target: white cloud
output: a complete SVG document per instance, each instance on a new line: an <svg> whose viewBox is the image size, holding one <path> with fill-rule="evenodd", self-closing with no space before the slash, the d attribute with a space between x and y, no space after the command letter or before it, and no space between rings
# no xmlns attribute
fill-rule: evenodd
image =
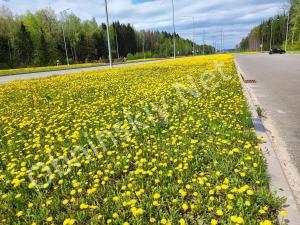
<svg viewBox="0 0 300 225"><path fill-rule="evenodd" d="M224 33L225 47L230 48L234 47L250 30L254 26L258 24L263 20L272 16L278 13L279 8L286 0L208 0L204 1L196 0L174 0L177 31L181 36L192 39L193 27L192 19L186 18L184 16L195 16L196 40L198 43L202 43L202 35L205 30L206 42L212 44L213 41L220 42L220 34L222 29ZM172 15L171 0L156 0L135 4L130 0L108 0L110 21L117 20L124 23L131 23L138 29L164 30L172 33ZM98 22L105 22L104 0L74 0L70 1L66 0L0 0L0 3L8 7L15 13L22 14L29 10L34 12L47 7L53 8L57 13L67 8L71 8L72 12L84 19L96 18Z"/></svg>

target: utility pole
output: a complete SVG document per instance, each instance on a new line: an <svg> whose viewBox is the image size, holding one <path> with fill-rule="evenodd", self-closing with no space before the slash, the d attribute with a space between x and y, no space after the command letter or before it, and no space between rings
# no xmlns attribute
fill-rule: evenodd
<svg viewBox="0 0 300 225"><path fill-rule="evenodd" d="M203 46L202 53L204 56L205 54L205 31L203 31L203 44L202 48Z"/></svg>
<svg viewBox="0 0 300 225"><path fill-rule="evenodd" d="M263 28L265 27L262 27L261 34L261 45L260 43L261 52L263 52L263 48L264 36L263 38L264 34L263 30L264 32Z"/></svg>
<svg viewBox="0 0 300 225"><path fill-rule="evenodd" d="M188 18L192 18L193 22L193 56L195 56L195 17L193 16L182 16Z"/></svg>
<svg viewBox="0 0 300 225"><path fill-rule="evenodd" d="M286 28L286 34L285 47L285 51L287 51L288 36L289 28L290 13L290 11L289 9L287 13L288 13L287 23Z"/></svg>
<svg viewBox="0 0 300 225"><path fill-rule="evenodd" d="M193 56L195 56L195 23L194 16L192 16L193 22Z"/></svg>
<svg viewBox="0 0 300 225"><path fill-rule="evenodd" d="M109 56L109 60L110 68L112 68L112 60L111 47L110 42L109 27L109 22L108 11L107 4L107 0L105 0L106 17L106 24L107 36L108 46Z"/></svg>
<svg viewBox="0 0 300 225"><path fill-rule="evenodd" d="M223 45L223 29L222 27L221 34L221 52L223 53L224 52Z"/></svg>
<svg viewBox="0 0 300 225"><path fill-rule="evenodd" d="M173 18L173 32L174 30L173 37L173 54L174 54L173 58L176 59L176 37L175 22L175 13L174 4L174 0L172 0L172 4Z"/></svg>
<svg viewBox="0 0 300 225"><path fill-rule="evenodd" d="M65 51L67 64L69 67L69 59L68 54L66 41L64 29L63 22L62 20L62 24L61 27L62 25L63 36ZM60 12L62 18L64 18L64 15L63 14L69 10L71 9L66 9Z"/></svg>

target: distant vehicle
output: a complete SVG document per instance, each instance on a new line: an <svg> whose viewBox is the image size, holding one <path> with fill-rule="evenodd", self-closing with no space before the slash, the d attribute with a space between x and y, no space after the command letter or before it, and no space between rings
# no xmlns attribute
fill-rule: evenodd
<svg viewBox="0 0 300 225"><path fill-rule="evenodd" d="M269 52L270 56L272 54L285 54L286 52L286 51L279 48L274 48L270 50Z"/></svg>

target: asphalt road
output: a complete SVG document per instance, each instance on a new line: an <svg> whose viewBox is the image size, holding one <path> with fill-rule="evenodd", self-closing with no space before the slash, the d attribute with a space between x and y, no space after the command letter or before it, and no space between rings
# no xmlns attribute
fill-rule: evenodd
<svg viewBox="0 0 300 225"><path fill-rule="evenodd" d="M94 70L105 69L109 68L109 66L94 66L96 67L80 68L65 70L52 71L42 72L29 73L16 75L8 75L0 76L0 83L6 83L12 81L18 80L22 80L35 79L48 77L56 75L64 75L77 72L88 71ZM115 68L129 66L145 64L147 64L155 62L160 62L165 61L171 59L163 59L159 60L155 60L140 62L122 64L118 64L113 66Z"/></svg>
<svg viewBox="0 0 300 225"><path fill-rule="evenodd" d="M252 93L261 107L266 112L266 116L273 122L269 125L275 129L273 134L279 141L279 151L285 148L291 159L291 163L295 166L299 175L300 169L300 54L273 55L263 54L256 54L254 55L237 55L234 57L244 73L245 77L244 78L248 80L256 80L257 84L247 84L250 88ZM279 154L279 158L284 158L287 156Z"/></svg>

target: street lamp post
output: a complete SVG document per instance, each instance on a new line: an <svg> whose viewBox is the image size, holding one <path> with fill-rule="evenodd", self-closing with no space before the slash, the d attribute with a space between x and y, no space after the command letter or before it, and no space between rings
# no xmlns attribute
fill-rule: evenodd
<svg viewBox="0 0 300 225"><path fill-rule="evenodd" d="M287 45L288 39L289 25L290 16L290 12L288 9L288 15L286 29L286 34L285 47L285 51L287 51Z"/></svg>
<svg viewBox="0 0 300 225"><path fill-rule="evenodd" d="M173 18L173 56L174 54L173 58L176 59L176 37L175 22L175 13L174 4L174 0L172 0L172 4Z"/></svg>
<svg viewBox="0 0 300 225"><path fill-rule="evenodd" d="M205 31L203 31L203 45L202 54L205 55Z"/></svg>
<svg viewBox="0 0 300 225"><path fill-rule="evenodd" d="M107 36L108 46L109 56L109 60L110 68L112 68L112 61L111 46L110 42L109 27L109 22L108 11L107 4L107 0L105 0L105 4L106 16L106 24Z"/></svg>
<svg viewBox="0 0 300 225"><path fill-rule="evenodd" d="M264 41L264 34L263 29L262 27L261 36L261 45L260 43L261 52L263 52L263 47L264 43L263 45Z"/></svg>
<svg viewBox="0 0 300 225"><path fill-rule="evenodd" d="M192 18L193 22L193 56L195 56L195 17L193 16L183 16L187 18Z"/></svg>
<svg viewBox="0 0 300 225"><path fill-rule="evenodd" d="M62 21L62 26L61 24L63 33L64 44L66 57L67 64L69 67L69 60L67 47L65 35L63 23ZM68 11L69 10L71 9L66 9L60 12L60 13L63 19L63 16L64 18L63 13L64 13Z"/></svg>

